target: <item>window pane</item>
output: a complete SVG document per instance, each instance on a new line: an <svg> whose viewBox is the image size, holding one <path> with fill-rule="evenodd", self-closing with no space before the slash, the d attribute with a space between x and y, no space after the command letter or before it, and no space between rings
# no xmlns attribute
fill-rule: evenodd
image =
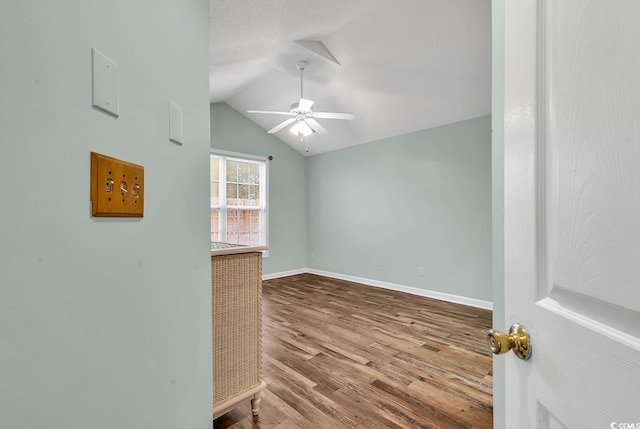
<svg viewBox="0 0 640 429"><path fill-rule="evenodd" d="M249 190L248 191L248 200L246 205L252 206L256 206L256 207L260 205L260 192L259 185L248 185Z"/></svg>
<svg viewBox="0 0 640 429"><path fill-rule="evenodd" d="M219 206L219 192L220 194L219 185L219 170L220 158L212 156L210 158L210 184L211 200L210 202L211 206Z"/></svg>
<svg viewBox="0 0 640 429"><path fill-rule="evenodd" d="M248 183L255 184L259 184L260 182L260 166L259 164L255 164L251 163L250 166L249 180Z"/></svg>
<svg viewBox="0 0 640 429"><path fill-rule="evenodd" d="M236 234L239 229L238 216L238 211L236 210L229 210L227 213L227 233L236 232Z"/></svg>
<svg viewBox="0 0 640 429"><path fill-rule="evenodd" d="M219 181L219 161L220 161L218 157L212 157L214 156L210 157L210 175L211 181Z"/></svg>
<svg viewBox="0 0 640 429"><path fill-rule="evenodd" d="M241 183L247 183L249 182L250 172L250 163L243 162L239 162L241 163L238 163L238 182Z"/></svg>
<svg viewBox="0 0 640 429"><path fill-rule="evenodd" d="M211 210L211 241L218 241L220 240L219 231L219 210Z"/></svg>
<svg viewBox="0 0 640 429"><path fill-rule="evenodd" d="M227 181L230 182L236 183L238 182L237 178L238 174L238 164L240 164L236 161L227 161Z"/></svg>
<svg viewBox="0 0 640 429"><path fill-rule="evenodd" d="M260 221L260 212L258 211L251 211L250 214L250 230L254 232L259 231Z"/></svg>
<svg viewBox="0 0 640 429"><path fill-rule="evenodd" d="M238 184L238 205L242 205L243 206L248 205L249 197L249 185L244 184L240 184L239 186Z"/></svg>
<svg viewBox="0 0 640 429"><path fill-rule="evenodd" d="M239 244L246 245L251 244L250 241L250 233L246 231L242 231L244 232L240 232L239 237Z"/></svg>
<svg viewBox="0 0 640 429"><path fill-rule="evenodd" d="M249 218L250 212L246 210L241 210L243 211L239 211L239 230L242 231L248 231L249 229Z"/></svg>
<svg viewBox="0 0 640 429"><path fill-rule="evenodd" d="M259 239L259 233L253 232L251 232L250 235L250 242L247 244L254 245L258 245L260 244Z"/></svg>
<svg viewBox="0 0 640 429"><path fill-rule="evenodd" d="M230 184L228 183L226 188L227 190L227 205L237 206L238 205L237 196L237 191L238 193L237 187L238 185L234 183L235 184Z"/></svg>
<svg viewBox="0 0 640 429"><path fill-rule="evenodd" d="M217 182L211 182L210 184L211 202L210 200L211 206L217 206L220 204L219 193L219 183Z"/></svg>

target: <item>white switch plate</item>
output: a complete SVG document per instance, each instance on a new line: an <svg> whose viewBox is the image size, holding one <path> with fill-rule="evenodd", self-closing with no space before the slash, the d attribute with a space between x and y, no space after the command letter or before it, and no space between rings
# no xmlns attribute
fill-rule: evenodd
<svg viewBox="0 0 640 429"><path fill-rule="evenodd" d="M169 140L182 145L183 143L183 113L181 108L177 105L171 101L169 101Z"/></svg>
<svg viewBox="0 0 640 429"><path fill-rule="evenodd" d="M97 50L92 47L92 105L97 108L116 117L119 117L119 78L118 65Z"/></svg>

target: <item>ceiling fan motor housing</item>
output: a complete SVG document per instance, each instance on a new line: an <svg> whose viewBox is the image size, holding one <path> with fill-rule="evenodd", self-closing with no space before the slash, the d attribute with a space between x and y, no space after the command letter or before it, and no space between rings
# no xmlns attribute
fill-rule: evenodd
<svg viewBox="0 0 640 429"><path fill-rule="evenodd" d="M308 115L312 113L312 111L310 110L304 110L299 108L299 104L301 103L297 102L299 103L292 103L290 107L291 113L299 115Z"/></svg>

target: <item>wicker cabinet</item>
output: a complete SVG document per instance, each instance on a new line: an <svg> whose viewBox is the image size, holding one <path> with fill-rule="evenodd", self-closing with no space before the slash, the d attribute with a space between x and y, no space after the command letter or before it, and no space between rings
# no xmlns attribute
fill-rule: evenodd
<svg viewBox="0 0 640 429"><path fill-rule="evenodd" d="M262 254L258 251L244 253L226 254L212 251L211 264L212 287L213 337L213 415L214 419L232 409L244 400L251 400L252 411L255 416L259 412L261 390L267 386L262 379L261 368L261 353L262 337L261 333L262 279Z"/></svg>

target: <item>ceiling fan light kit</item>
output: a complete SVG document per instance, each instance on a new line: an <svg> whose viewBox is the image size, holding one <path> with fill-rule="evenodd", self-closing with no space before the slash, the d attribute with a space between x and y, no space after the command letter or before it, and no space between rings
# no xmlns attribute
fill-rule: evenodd
<svg viewBox="0 0 640 429"><path fill-rule="evenodd" d="M300 138L305 137L307 137L313 133L315 131L303 120L298 120L290 129L289 131L293 134Z"/></svg>
<svg viewBox="0 0 640 429"><path fill-rule="evenodd" d="M292 104L289 112L275 111L271 111L249 110L248 113L269 114L291 116L291 118L287 119L266 132L273 134L292 124L293 124L289 130L293 134L303 140L304 138L316 133L320 135L327 134L327 130L314 118L325 119L354 120L356 115L352 113L330 112L313 112L313 107L314 101L304 98L303 87L303 73L308 63L304 61L297 62L297 68L300 72L300 98L299 102Z"/></svg>

